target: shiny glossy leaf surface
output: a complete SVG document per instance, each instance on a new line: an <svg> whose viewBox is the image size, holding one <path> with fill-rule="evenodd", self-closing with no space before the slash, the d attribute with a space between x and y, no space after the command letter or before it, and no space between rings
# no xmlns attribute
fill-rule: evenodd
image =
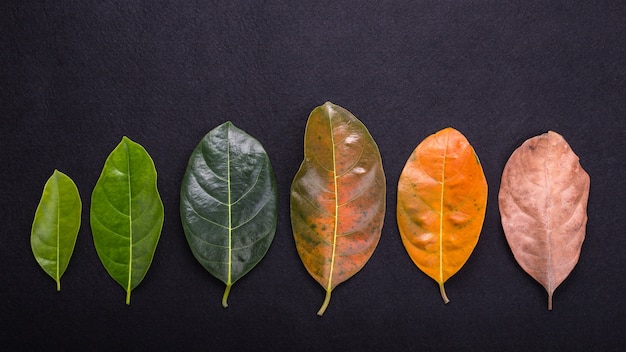
<svg viewBox="0 0 626 352"><path fill-rule="evenodd" d="M55 170L44 186L43 193L35 214L31 234L31 247L34 255L41 268L56 281L57 290L60 290L60 280L68 265L73 252L80 225L82 205L77 187L71 179L65 174Z"/></svg>
<svg viewBox="0 0 626 352"><path fill-rule="evenodd" d="M446 128L428 137L418 145L409 158L400 176L398 188L397 220L403 244L416 266L439 284L442 297L445 303L449 302L443 284L462 268L468 259L478 241L484 219L488 192L486 180L478 158L466 138L455 129Z"/></svg>
<svg viewBox="0 0 626 352"><path fill-rule="evenodd" d="M293 181L291 188L291 218L294 238L299 255L308 272L326 291L326 298L317 315L322 315L328 305L332 290L339 284L350 278L364 266L371 256L379 241L384 218L386 183L378 147L364 125L348 111L341 107L328 102L312 111L307 122L304 145L304 159Z"/></svg>
<svg viewBox="0 0 626 352"><path fill-rule="evenodd" d="M152 159L143 147L124 136L119 144L108 157L92 193L90 219L94 242L99 257L110 276L126 290L126 304L130 304L131 291L142 281L150 266L159 240L164 218L164 209L157 187L157 173Z"/></svg>
<svg viewBox="0 0 626 352"><path fill-rule="evenodd" d="M511 156L504 168L499 195L499 206L503 228L509 245L516 260L525 271L544 286L548 294L548 309L552 310L552 299L554 291L568 276L578 261L586 230L587 214L587 202L589 193L590 179L579 163L579 159L562 136L551 131L525 141Z"/></svg>
<svg viewBox="0 0 626 352"><path fill-rule="evenodd" d="M223 307L227 307L227 299L232 285L257 265L265 255L273 240L277 221L277 188L274 174L269 158L260 142L236 127L230 122L226 122L209 132L200 142L191 155L183 180L181 190L181 218L186 237L194 256L208 272L226 284L226 288L222 300Z"/></svg>

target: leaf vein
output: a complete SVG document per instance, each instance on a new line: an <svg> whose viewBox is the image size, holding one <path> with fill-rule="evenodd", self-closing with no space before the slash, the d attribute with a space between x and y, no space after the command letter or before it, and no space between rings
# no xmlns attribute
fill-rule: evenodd
<svg viewBox="0 0 626 352"><path fill-rule="evenodd" d="M269 231L262 236L255 240L251 243L243 246L237 247L233 247L232 249L233 251L240 250L254 246L256 244L269 236L272 231L271 228Z"/></svg>
<svg viewBox="0 0 626 352"><path fill-rule="evenodd" d="M189 206L189 207L200 219L220 227L225 229L228 230L228 227L213 221L200 214L197 210L193 202L190 201L187 195L188 194L183 194L183 196L186 200L186 202Z"/></svg>
<svg viewBox="0 0 626 352"><path fill-rule="evenodd" d="M228 182L229 181L225 178L221 176L216 172L214 170L210 165L207 159L207 156L201 150L200 154L202 155L202 159L207 168L207 170L211 172L214 176L224 182Z"/></svg>
<svg viewBox="0 0 626 352"><path fill-rule="evenodd" d="M194 238L210 246L220 248L228 248L228 246L220 245L212 243L206 240L201 236L198 235L194 230L189 227L187 227L187 229L191 235L193 235Z"/></svg>
<svg viewBox="0 0 626 352"><path fill-rule="evenodd" d="M331 214L327 211L326 210L319 207L311 200L303 194L303 193L300 188L300 186L298 183L296 186L298 189L298 194L301 198L305 200L312 206L317 210L329 216L333 217L336 215Z"/></svg>
<svg viewBox="0 0 626 352"><path fill-rule="evenodd" d="M330 169L329 169L322 164L317 158L315 154L311 153L311 159L317 163L321 168L327 171L332 173L334 171Z"/></svg>
<svg viewBox="0 0 626 352"><path fill-rule="evenodd" d="M196 184L203 190L206 195L213 199L217 202L225 206L228 206L228 204L222 201L221 201L211 194L210 194L208 189L203 185L202 185L200 181L193 171L191 173L192 177L196 180Z"/></svg>
<svg viewBox="0 0 626 352"><path fill-rule="evenodd" d="M296 212L296 214L301 221L305 226L307 228L314 234L315 234L317 238L318 238L323 242L329 245L332 245L332 243L322 236L309 225L302 216L300 212Z"/></svg>
<svg viewBox="0 0 626 352"><path fill-rule="evenodd" d="M109 225L102 221L97 213L93 213L93 218L100 224L108 231L113 234L126 240L129 238L117 232L113 231L113 229L109 227Z"/></svg>
<svg viewBox="0 0 626 352"><path fill-rule="evenodd" d="M232 230L234 230L248 223L254 219L255 217L259 215L261 211L265 208L265 206L269 203L270 197L267 197L264 202L259 208L256 212L256 213L252 215L252 217L243 222L236 226L232 227Z"/></svg>
<svg viewBox="0 0 626 352"><path fill-rule="evenodd" d="M262 171L264 167L264 165L260 165L262 166L258 169L257 175L254 182L252 186L238 198L235 202L231 203L231 206L236 204L241 200L247 196L247 194L255 188L258 182Z"/></svg>
<svg viewBox="0 0 626 352"><path fill-rule="evenodd" d="M106 201L111 207L114 210L120 214L126 217L130 217L130 214L125 213L115 206L115 205L110 199L105 188L102 188L102 192L104 195Z"/></svg>
<svg viewBox="0 0 626 352"><path fill-rule="evenodd" d="M363 144L360 146L362 147L359 154L355 160L344 172L337 176L337 178L340 178L348 173L353 170L356 165L358 164L361 159L362 156L365 149L365 145Z"/></svg>

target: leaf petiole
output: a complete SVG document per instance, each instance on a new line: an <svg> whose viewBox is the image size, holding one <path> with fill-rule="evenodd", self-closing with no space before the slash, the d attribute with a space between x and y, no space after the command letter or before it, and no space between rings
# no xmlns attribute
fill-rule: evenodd
<svg viewBox="0 0 626 352"><path fill-rule="evenodd" d="M318 316L322 316L327 308L329 304L332 290L327 290L326 294L325 299L322 306L318 312L317 313Z"/></svg>
<svg viewBox="0 0 626 352"><path fill-rule="evenodd" d="M551 292L548 296L548 310L551 311L552 309L552 296Z"/></svg>
<svg viewBox="0 0 626 352"><path fill-rule="evenodd" d="M222 300L222 306L225 308L229 307L228 306L227 301L232 285L233 284L227 284L226 287Z"/></svg>
<svg viewBox="0 0 626 352"><path fill-rule="evenodd" d="M443 283L439 283L440 290L442 298L445 304L449 303L450 302L446 294L445 290L444 285Z"/></svg>

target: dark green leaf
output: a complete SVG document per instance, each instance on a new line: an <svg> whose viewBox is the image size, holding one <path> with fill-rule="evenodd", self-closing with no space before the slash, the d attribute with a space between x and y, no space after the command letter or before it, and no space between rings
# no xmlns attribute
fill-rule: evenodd
<svg viewBox="0 0 626 352"><path fill-rule="evenodd" d="M142 281L152 261L161 232L164 216L164 210L157 188L157 175L153 161L142 146L125 137L108 157L92 194L90 218L95 247L102 263L112 278L126 290L126 303L130 304L130 293Z"/></svg>
<svg viewBox="0 0 626 352"><path fill-rule="evenodd" d="M37 261L44 271L56 281L58 290L60 290L60 279L67 267L74 249L80 225L81 211L82 206L78 190L75 183L67 176L56 169L45 185L41 199L36 211L31 233L31 248Z"/></svg>
<svg viewBox="0 0 626 352"><path fill-rule="evenodd" d="M187 240L195 257L209 273L224 282L226 286L222 301L223 306L227 308L227 298L233 284L253 268L265 255L273 239L276 228L277 214L277 190L275 178L269 159L262 145L255 139L227 121L209 132L201 141L191 155L181 188L181 218Z"/></svg>

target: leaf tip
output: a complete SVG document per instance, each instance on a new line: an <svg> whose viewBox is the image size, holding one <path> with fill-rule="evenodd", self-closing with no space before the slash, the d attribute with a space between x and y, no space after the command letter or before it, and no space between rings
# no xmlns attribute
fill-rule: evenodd
<svg viewBox="0 0 626 352"><path fill-rule="evenodd" d="M454 128L450 126L446 127L439 132L443 133L447 133L454 132L459 133L459 131Z"/></svg>
<svg viewBox="0 0 626 352"><path fill-rule="evenodd" d="M228 120L227 121L222 123L212 130L212 131L223 130L229 131L234 129L238 129L232 121Z"/></svg>
<svg viewBox="0 0 626 352"><path fill-rule="evenodd" d="M69 176L68 176L62 172L55 168L50 178L52 179L53 178L58 180L60 178L69 178Z"/></svg>
<svg viewBox="0 0 626 352"><path fill-rule="evenodd" d="M122 140L121 140L120 144L127 145L136 145L139 144L133 141L133 140L126 136L122 136Z"/></svg>
<svg viewBox="0 0 626 352"><path fill-rule="evenodd" d="M216 130L222 128L230 129L234 127L235 127L231 120L227 120L215 128Z"/></svg>

